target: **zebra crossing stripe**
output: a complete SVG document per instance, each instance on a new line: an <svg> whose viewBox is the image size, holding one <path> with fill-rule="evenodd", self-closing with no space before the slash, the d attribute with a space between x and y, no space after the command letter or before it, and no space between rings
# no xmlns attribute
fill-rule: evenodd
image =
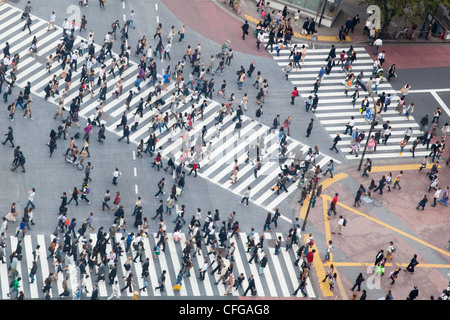
<svg viewBox="0 0 450 320"><path fill-rule="evenodd" d="M176 276L178 274L181 269L181 268L174 241L171 235L168 238L167 244L169 248L170 255ZM184 276L183 279L181 283L181 288L180 292L179 292L181 296L187 296L186 285L187 280ZM183 238L178 241L185 241L185 238Z"/></svg>
<svg viewBox="0 0 450 320"><path fill-rule="evenodd" d="M161 296L161 295L160 291L156 291L152 289L155 289L153 288L159 285L158 282L157 274L155 266L155 260L153 257L151 246L148 237L144 237L142 240L144 244L145 256L149 258L150 259L149 268L149 276L150 280L147 289L146 287L146 291L152 292L154 296Z"/></svg>
<svg viewBox="0 0 450 320"><path fill-rule="evenodd" d="M138 263L134 262L134 258L133 259L134 267L136 271L133 278L133 282L137 284L139 288L135 288L136 291L136 289L141 292L140 293L140 295L144 296L148 296L148 292L146 291L142 291L138 290L144 286L142 276L142 268L141 263ZM137 246L138 245L138 241L136 237L132 242L132 246L130 247L131 253L131 257L137 257L136 256L137 252L138 251L133 248L133 244L134 242ZM139 237L139 241L143 240L144 237ZM143 256L142 258L144 260L145 260Z"/></svg>
<svg viewBox="0 0 450 320"><path fill-rule="evenodd" d="M271 269L268 267L271 262L272 261L274 256L270 255L270 253L269 246L266 244L264 251L260 256L260 261L263 255L266 254L269 250L268 258L268 262L265 268L263 268L263 273L258 275L261 279L263 276L269 288L270 293L272 297L277 297L278 295L275 284L274 279L274 278L271 273ZM264 233L265 240L267 237L268 233Z"/></svg>
<svg viewBox="0 0 450 320"><path fill-rule="evenodd" d="M27 275L25 272L25 276L23 275L20 260L17 264L17 268L16 269L18 273L18 277L22 277L22 282L21 280L20 284L23 288L23 283L25 282L26 276ZM16 236L11 235L10 238L11 248L13 249L14 247L14 251L17 246L18 240ZM13 279L15 278L10 278Z"/></svg>
<svg viewBox="0 0 450 320"><path fill-rule="evenodd" d="M275 249L271 247L267 246L270 253L270 260L273 264L274 266L274 270L277 270L276 275L277 275L278 283L280 284L282 293L286 297L290 296L290 293L286 281L285 277L282 276L283 272L285 269L281 266L280 262L279 255L275 255ZM265 233L265 238L268 240L272 239L272 237L270 233ZM280 251L282 250L280 247Z"/></svg>
<svg viewBox="0 0 450 320"><path fill-rule="evenodd" d="M266 295L263 289L262 284L259 277L257 269L253 263L249 265L249 266L251 273L252 274L255 281L255 286L259 297L260 296L266 296ZM244 248L246 248L247 244L245 243L244 239L246 239L245 233L240 233L240 237L241 243ZM245 251L246 252L242 255L246 258L250 259L250 255ZM257 236L255 232L255 239L257 239Z"/></svg>
<svg viewBox="0 0 450 320"><path fill-rule="evenodd" d="M44 235L39 234L37 237L38 244L40 245L41 249L40 265L42 274L42 279L46 279L49 275L50 273L50 269L48 265L47 256L48 245L46 247ZM50 289L49 296L52 297L52 292Z"/></svg>
<svg viewBox="0 0 450 320"><path fill-rule="evenodd" d="M269 263L265 269L264 275L259 275L257 266L253 264L244 268L243 259L248 259L249 255L245 254L246 246L246 233L239 233L240 239L227 239L230 243L235 242L236 247L234 263L235 267L233 271L235 275L243 273L247 280L250 273L254 275L259 296L289 296L289 284L284 274L277 271L282 267L280 258L273 255L273 249L268 244L263 252L268 254ZM207 259L210 263L214 261L214 255L207 255L210 246L205 246L202 253L197 256L197 258L193 257L194 267L191 271L191 277L184 276L182 289L179 295L207 296L224 295L226 288L219 279L219 274L209 275L200 284L197 278L197 273L203 264L203 259ZM78 278L79 271L66 255L67 272L58 274L58 281L50 291L50 295L63 293L62 284L63 277L68 277L74 298L82 280L87 274L88 278L86 282L87 293L83 292L82 296L88 298L92 296L93 283L97 284L100 297L107 297L111 288L106 286L106 282L102 280L97 282L98 266L94 264L94 268L90 270L89 265L85 268L87 273ZM162 296L159 291L149 291L152 286L156 287L158 283L156 264L160 264L161 270L167 270L168 279L170 273L177 274L180 267L180 257L179 252L184 251L187 234L183 233L181 243L177 243L172 240L173 233L168 233L169 239L167 246L171 262L170 268L165 262L163 264L161 258L165 259L166 254L159 255L158 260L149 261L150 278L147 290L140 293L141 296ZM39 299L38 282L43 281L49 276L50 272L57 273L50 269L45 257L39 260L38 273L34 284L29 284L29 281L25 281L25 273L18 269L23 280L22 289L30 299ZM32 253L33 249L32 236L27 235L24 239L24 257L27 261L21 261L24 265L31 266L33 260ZM9 280L7 272L7 264L0 264L0 279L3 297L7 298ZM131 272L135 283L139 283L139 287L144 286L141 278L142 268L140 263L133 263ZM122 267L126 260L135 256L136 251L132 248L128 255L124 255L120 258L121 272L117 274L120 283L126 282L118 275L126 273ZM152 254L151 245L153 238L143 237L145 256L151 258ZM43 248L47 248L46 239L50 242L56 237L52 236L36 235L37 243ZM10 239L11 247L17 246L17 238L11 235ZM87 236L94 244L97 238L95 233ZM292 262L288 255L285 263L288 267ZM240 291L232 290L232 296L238 296ZM167 290L167 295L178 295L171 290ZM215 287L210 283L212 279L219 283ZM264 233L266 239L271 240L271 234ZM131 297L134 293L126 291L126 296ZM82 241L77 244L81 254ZM107 251L111 251L111 245L107 245ZM123 235L118 233L115 238L119 238ZM91 256L95 262L97 257ZM151 234L154 238L156 233Z"/></svg>
<svg viewBox="0 0 450 320"><path fill-rule="evenodd" d="M8 299L7 293L8 294L10 290L9 286L10 280L8 274L8 267L6 261L6 257L4 257L5 261L4 263L0 263L0 280L2 295L2 299L4 300Z"/></svg>
<svg viewBox="0 0 450 320"><path fill-rule="evenodd" d="M279 147L276 143L272 143L267 150L267 157L263 157L262 156L261 168L257 171L257 175L260 176L265 175L266 171L278 170L278 166L276 162L265 161L266 158ZM243 182L241 178L239 185L232 189L237 193L242 192L244 188L251 185L256 179L253 173L245 180ZM246 173L254 168L253 166L245 166L244 168L239 170L239 175L244 177ZM229 187L229 181L227 181L222 184L223 187ZM229 174L231 173L231 169L230 172L226 172ZM240 162L242 161L238 161L238 163Z"/></svg>
<svg viewBox="0 0 450 320"><path fill-rule="evenodd" d="M193 257L193 261L195 267L196 264L198 268L198 270L201 270L204 262L207 258L207 255L205 255L202 249L201 254L196 254L196 257ZM211 285L209 278L205 273L205 277L202 282L204 285L205 290L205 294L208 296L213 296L214 294L213 288ZM193 271L193 276L191 272L191 276L197 277L197 272ZM195 268L191 269L194 270L194 269ZM196 261L197 263L194 262Z"/></svg>
<svg viewBox="0 0 450 320"><path fill-rule="evenodd" d="M29 272L33 266L32 262L33 262L32 250L23 250L25 254L23 255L26 259L27 263L27 269L28 271L26 275L28 276ZM33 298L38 298L38 293L37 284L36 277L33 283L29 282L30 292L30 297ZM31 237L30 235L26 235L24 239L24 247L31 248L33 248L32 244Z"/></svg>
<svg viewBox="0 0 450 320"><path fill-rule="evenodd" d="M97 281L98 278L96 276L96 280L93 280L95 275L98 273L98 267L99 266L95 265L93 271L91 276L90 274L90 278L97 283L97 286L99 291L99 295L102 296L106 296L107 294L105 280L101 280ZM97 234L91 234L90 237L91 240L92 238L92 242L95 243L97 242ZM111 247L109 243L107 246L107 252L109 252L111 251ZM106 270L106 265L105 268Z"/></svg>

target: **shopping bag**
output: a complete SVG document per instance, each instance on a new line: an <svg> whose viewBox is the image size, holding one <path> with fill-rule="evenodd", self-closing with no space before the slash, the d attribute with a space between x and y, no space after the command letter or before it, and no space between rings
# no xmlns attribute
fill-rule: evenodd
<svg viewBox="0 0 450 320"><path fill-rule="evenodd" d="M173 290L177 290L180 291L181 289L181 285L175 285L173 288Z"/></svg>

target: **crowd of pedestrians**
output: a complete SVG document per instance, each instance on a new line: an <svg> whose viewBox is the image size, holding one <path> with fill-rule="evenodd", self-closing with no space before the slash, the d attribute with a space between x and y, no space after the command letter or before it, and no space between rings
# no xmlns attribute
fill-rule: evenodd
<svg viewBox="0 0 450 320"><path fill-rule="evenodd" d="M90 157L91 137L96 126L99 144L105 139L105 128L101 121L106 94L110 89L108 75L119 76L113 91L116 98L123 94L127 94L126 109L116 130L123 130L118 140L130 143L130 134L136 130L146 108L154 111L147 141L142 140L137 148L138 158L148 154L154 159L152 166L171 173L173 180L166 202L158 197L165 194L167 182L163 177L157 184L157 208L154 216L146 215L139 197L131 215L127 217L118 191L113 197L108 189L102 200L101 210L115 211L110 227L98 227L95 241L87 238L87 230L97 230L93 225L94 213L90 212L82 222L69 217L68 208L70 204L91 203L89 199L92 164L87 159L80 188L74 187L70 195L62 193L52 244L41 257L39 247L34 251L33 267L29 273L30 283L34 281L38 260L44 258L51 259L54 270L45 280L42 290L48 299L52 284L62 277L64 291L61 297L69 296L66 273L70 266L77 266L82 276L73 295L77 299L87 292L87 271L96 270L97 281L108 281L113 293L108 299L118 299L125 290L148 290L150 257L145 256L142 237L151 237L149 217L158 224L157 244L152 250L154 262L165 251L168 239L167 220L173 216L175 241L184 241L184 247L174 289L180 289L185 278L198 273L202 282L207 272L218 276L215 285L225 285L225 296L245 286L244 294L257 294L253 274L247 278L233 271L235 242L239 237L240 226L234 211L225 219L220 218L218 210L207 212L206 217L200 208L189 218L184 204L176 205L186 186L186 169L190 168L189 176L201 169L199 163L204 155L211 155L211 141L204 141L204 134L192 145L190 132L195 127L195 117L203 118L207 98L211 99L216 90L214 77L230 67L233 56L233 49L228 40L222 47L218 60L214 54L209 55L202 51L200 44L187 45L186 53L178 60L171 56L172 45L181 46L185 38L185 27L181 26L178 32L171 26L167 38L161 22L150 39L156 44L152 47L145 36L139 39L135 50L128 43L128 32L136 27L132 14L122 26L117 20L113 22L100 50L96 50L93 31L87 33L87 40L78 48L74 48L74 32L87 32L85 15L80 22L64 20L62 38L45 64L49 72L54 72L53 64L60 64L60 68L45 87L45 100L53 98L59 102L53 118L62 120L52 131L48 145L51 157L59 139L70 140L64 156L70 155L81 162ZM230 116L236 124L235 131L242 130L241 116L247 111L249 96L243 85L256 73L254 101L259 105L254 118L260 120L269 85L253 63L246 70L242 65L237 72L236 88L245 92L239 100L223 80L215 96L225 100L216 116L215 130L219 133L225 116ZM381 116L392 97L377 93L376 82L362 83L351 71L351 66L357 57L351 46L340 61L341 67L345 71L346 95L353 84L358 86L352 95L354 103L359 96L359 86L369 94L360 107L361 114L369 108L368 96L373 101L372 112L384 129L373 136L373 153L381 139L386 143L391 129L389 121L383 122ZM298 217L283 237L276 238L275 255L280 254L281 250L294 250L299 274L299 285L292 294L307 296L306 288L315 254L314 239L310 233L307 241L302 240ZM319 151L316 147L309 150L302 162L282 168L273 191L287 191L286 183L300 176L308 181L302 191L302 204L322 169L314 163ZM283 45L291 44L292 30L291 22L284 9L272 20L270 13L264 14L264 21L256 27L255 35L258 50L264 39L259 36L264 32L269 32L269 42L265 45L265 50L278 50ZM449 187L441 191L438 181L438 164L445 145L448 127L447 123L441 128L442 139L431 145L431 154L425 158L420 171L428 164L429 159L435 164L428 175L431 181L428 190L434 189L433 207L440 203L448 206ZM22 238L33 223L34 198L36 190L32 187L28 195L28 203L20 220L14 202L2 228L3 239L9 222L19 222L15 235ZM246 246L249 257L248 263L259 263L258 276L262 276L271 256L264 247L264 234L256 238L253 227L247 237ZM3 97L6 104L14 86L15 76L21 58L15 54L10 62L9 44L5 43L0 85L5 85ZM169 131L172 138L179 132L183 140L181 158L175 159L171 155L164 164L162 147L158 145L158 134L163 130ZM79 113L84 100L88 94L92 100L97 95L99 105L84 127L81 145L69 133L73 126L81 128ZM384 187L401 190L401 170L395 177L391 174L382 177L377 186L373 179L367 191L361 184L353 206L359 205L361 196L378 191L382 194ZM336 50L333 45L328 55L326 67L322 68L307 103L306 111L318 109L320 81L337 63ZM31 83L8 106L8 115L13 122L16 108L20 106L31 121ZM18 298L24 298L24 294L19 290L22 279L15 268L21 256L21 239L9 262L10 276L13 280L11 291ZM279 130L280 155L286 155L291 119L290 115L281 125L278 114L270 130ZM420 122L424 135L413 140L428 146L438 130L440 110L435 110L430 131L426 119ZM133 55L139 62L133 91L123 92L121 76L129 66ZM20 166L25 173L25 159L19 146L14 145L13 128L9 126L2 145L9 143L14 150L13 172ZM292 61L285 70L287 80L291 70L301 68L307 53L305 46L298 48L295 44L291 50ZM351 134L353 151L358 155L353 147L365 138L364 131L359 134L352 118L342 134ZM280 214L277 208L275 214L268 213L261 227L263 232L277 228ZM125 280L125 287L120 288L117 279L117 265L122 255L127 256ZM142 99L133 107L130 102L144 84L155 87L146 100ZM80 73L79 95L69 101L65 101L75 73ZM255 162L255 179L264 147L264 143L248 153L248 161ZM157 78L157 56L162 60L177 61L175 66L165 68L162 81ZM387 258L377 257L375 265L384 269L384 263L396 251L390 242ZM163 270L154 289L164 292L167 271ZM186 103L188 96L192 105L191 113L177 112L180 102ZM305 33L315 35L314 20L307 19L303 27ZM326 278L332 291L338 274L331 268ZM347 220L340 214L334 232L340 234ZM165 102L162 97L170 84L174 84L176 92ZM117 167L112 174L112 185L117 186L120 182L121 172ZM384 55L375 62L372 77L377 79ZM410 85L405 85L405 93L400 99L398 110L401 114ZM205 263L198 268L192 260L197 254L205 256ZM133 274L131 266L138 261L142 264L142 275ZM239 169L236 162L231 173L231 183L237 182ZM364 167L363 176L369 176L372 164L369 157ZM334 164L331 159L324 174L333 177ZM337 193L327 213L336 215ZM240 202L248 206L251 190L250 186ZM29 1L22 16L27 22L32 8ZM48 30L55 29L55 12L51 12ZM31 55L36 55L38 42L35 36L31 44ZM417 260L415 256L405 271L413 273ZM294 104L299 92L296 86L291 93L291 104ZM400 272L397 268L389 276L393 285ZM404 139L408 142L413 135L412 129L406 129ZM406 109L407 118L415 111L413 102ZM326 251L325 261L334 249L331 240ZM136 282L138 275L144 279L144 287L138 288ZM120 239L115 238L116 232L126 232L125 225L129 233ZM189 238L181 239L176 234L185 229ZM305 131L308 138L313 128L313 118ZM128 121L127 113L132 111L135 116L131 125ZM360 289L363 278L359 276L354 287ZM428 200L425 195L418 207L424 208ZM166 126L173 116L177 120L173 127ZM337 151L339 132L331 149ZM258 10L267 10L264 1L260 1ZM248 25L243 24L243 39L248 33ZM169 112L163 112L162 108L168 101L170 105ZM121 50L118 57L113 57L112 48ZM98 298L98 287L94 285L93 299ZM115 41L120 37L120 48L114 48ZM355 27L346 24L346 34ZM88 8L88 1L80 1L80 5ZM109 56L111 60L110 66L104 63ZM32 33L29 22L24 26ZM104 8L104 2L99 0L100 7ZM412 292L411 299L418 296ZM414 144L410 151L414 154ZM78 65L85 58L85 63Z"/></svg>

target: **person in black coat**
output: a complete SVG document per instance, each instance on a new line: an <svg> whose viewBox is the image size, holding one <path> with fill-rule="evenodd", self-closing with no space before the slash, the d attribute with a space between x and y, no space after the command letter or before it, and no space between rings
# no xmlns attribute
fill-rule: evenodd
<svg viewBox="0 0 450 320"><path fill-rule="evenodd" d="M405 299L408 300L414 300L418 297L419 291L417 288L417 286L414 286L413 290L411 290L407 298Z"/></svg>
<svg viewBox="0 0 450 320"><path fill-rule="evenodd" d="M247 20L246 19L244 23L241 27L243 33L242 35L242 39L245 40L245 36L248 35L249 25Z"/></svg>
<svg viewBox="0 0 450 320"><path fill-rule="evenodd" d="M313 128L314 119L311 119L306 131L307 134L306 137L309 137Z"/></svg>
<svg viewBox="0 0 450 320"><path fill-rule="evenodd" d="M11 126L8 127L8 132L5 134L6 138L4 142L1 143L4 145L9 141L11 145L11 147L14 147L13 138L14 140L13 134L13 130Z"/></svg>
<svg viewBox="0 0 450 320"><path fill-rule="evenodd" d="M312 19L309 24L308 29L308 35L310 34L314 34L315 30L315 23L314 19Z"/></svg>
<svg viewBox="0 0 450 320"><path fill-rule="evenodd" d="M108 277L110 282L109 284L112 285L114 280L117 275L117 266L115 262L112 267L109 271L109 273Z"/></svg>
<svg viewBox="0 0 450 320"><path fill-rule="evenodd" d="M414 273L414 267L418 264L419 264L417 260L417 254L414 254L414 255L410 262L406 268L405 271L411 272Z"/></svg>
<svg viewBox="0 0 450 320"><path fill-rule="evenodd" d="M356 280L355 279L355 283L354 285L351 289L352 292L356 287L358 287L357 291L361 291L361 285L364 280L365 282L365 280L362 273L359 273L359 274Z"/></svg>
<svg viewBox="0 0 450 320"><path fill-rule="evenodd" d="M255 287L255 283L253 275L250 275L248 281L248 286L246 290L244 291L243 296L247 296L246 295L249 290L253 291Z"/></svg>
<svg viewBox="0 0 450 320"><path fill-rule="evenodd" d="M382 191L386 183L386 179L384 175L383 175L381 179L379 180L379 184L375 190L374 188L374 192L378 191L379 189L380 194L383 194Z"/></svg>

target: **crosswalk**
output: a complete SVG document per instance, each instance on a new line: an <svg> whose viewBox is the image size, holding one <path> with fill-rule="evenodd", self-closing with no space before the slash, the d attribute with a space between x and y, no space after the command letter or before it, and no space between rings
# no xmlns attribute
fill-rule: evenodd
<svg viewBox="0 0 450 320"><path fill-rule="evenodd" d="M319 103L315 115L330 136L331 141L339 131L342 139L337 146L346 158L350 160L361 158L349 154L351 150L350 145L352 139L350 135L344 135L346 125L353 115L355 122L355 126L360 132L365 131L366 137L361 143L361 151L363 150L370 127L370 122L366 119L365 114L361 114L359 110L362 101L368 94L363 89L359 89L360 95L353 108L351 96L355 89L354 84L346 97L344 84L345 74L340 65L332 68L331 73L323 77L318 91ZM368 156L372 158L388 158L411 157L410 149L415 136L423 135L412 115L408 121L404 113L400 114L395 110L400 96L385 79L378 86L378 95L385 91L386 95L391 94L392 101L386 112L382 112L382 121L390 121L392 129L390 138L385 145L380 143L375 150L368 150ZM289 79L292 84L297 87L301 95L305 99L312 95L313 87L322 66L326 66L326 59L331 48L323 49L311 49L305 44L307 53L300 70L295 68L289 73ZM371 77L374 62L364 47L353 47L356 53L357 58L352 65L352 70L356 77L362 70L364 74L363 82L366 82ZM284 69L294 57L289 58L291 45L284 49L278 53L274 50L272 54L278 65ZM400 155L400 144L406 129L411 127L413 131L413 136L405 147L404 152ZM415 156L424 156L429 153L420 143L415 152ZM339 60L339 55L343 50L348 51L349 47L345 45L340 46L336 45L336 62ZM380 120L372 134L379 130L382 131L382 124ZM373 106L373 102L369 95L370 106ZM301 48L303 44L299 43L297 48Z"/></svg>
<svg viewBox="0 0 450 320"><path fill-rule="evenodd" d="M203 119L197 116L192 129L188 132L179 128L172 135L169 130L155 131L159 140L156 148L162 147L162 156L166 159L172 154L177 164L181 162L182 148L186 146L186 135L190 137L189 143L194 146L202 134L202 127L206 127L207 131L204 137L206 143L212 142L213 150L210 156L206 156L206 147L202 146L203 158L200 162L199 176L237 195L251 185L252 191L249 201L271 212L298 189L297 184L290 182L287 186L288 192L277 193L271 190L281 172L280 164L290 164L297 154L305 154L311 147L287 136L288 148L284 158L280 159L279 137L278 132L269 132L269 127L262 125L247 115L242 116L243 124L240 135L234 130L235 122L232 116L224 116L220 132L217 128L216 117L226 101L220 97L213 99L206 99L208 105L205 109ZM47 57L55 52L56 44L60 42L62 29L47 31L47 22L33 15L32 34L20 30L24 22L20 19L21 11L5 3L0 9L0 28L7 31L0 33L0 44L9 41L11 54L19 53L21 58L18 68L18 86L23 88L29 80L33 96L45 97L44 87L55 75L59 76L62 70L60 65L55 62L49 73L45 68ZM125 102L129 89L134 91L134 82L138 73L138 65L130 60L130 66L126 68L121 77L114 77L107 72L108 91L104 103L102 120L107 130L121 137L122 130L116 129L126 108ZM145 109L136 131L130 133L130 142L136 144L147 139L152 132L151 123L155 110ZM257 143L261 143L264 139L264 146L260 146L264 153L261 160L262 165L256 178L253 172L254 165L250 161L246 164L247 152ZM134 121L133 109L142 97L144 101L154 89L147 80L133 97L131 102L132 110L126 115L130 126ZM64 98L67 106L77 96L80 83L81 66L85 61L86 55L78 59L78 72L74 72L68 96ZM95 110L99 105L97 89L92 100L87 94L83 99L79 115L83 118L92 118ZM193 105L197 110L203 100L202 96L198 103L191 99L192 91L185 104L180 100L177 113L190 113ZM169 112L171 106L169 98L176 88L173 81L167 85L167 91L163 91L165 104L159 108L161 113ZM32 35L38 37L38 51L36 59L27 54ZM332 158L337 164L339 161L322 152L314 159L323 168ZM235 159L238 160L239 170L238 181L232 185L229 181ZM119 79L123 77L123 94L116 99L113 89ZM50 97L46 102L55 107L49 114L56 110L57 100ZM173 116L166 126L170 129L177 121ZM74 48L76 48L83 38L77 35L75 39ZM108 55L104 64L109 67L111 59ZM63 79L60 80L60 92L64 89ZM97 52L102 48L96 44Z"/></svg>
<svg viewBox="0 0 450 320"><path fill-rule="evenodd" d="M8 297L10 290L9 285L13 279L9 274L9 256L16 248L19 240L22 241L22 257L17 266L18 277L22 277L19 290L24 292L28 299L44 299L45 295L42 290L44 286L44 280L52 273L57 277L52 284L49 294L51 299L58 299L63 292L63 280L67 279L70 294L68 299L78 299L77 293L82 279L88 279L85 283L87 291L82 293L81 299L90 299L95 284L97 286L99 299L106 299L112 295L112 288L108 278L110 261L106 267L105 280L98 281L98 265L86 266L86 273L82 275L74 259L63 253L63 271L56 270L55 258L51 256L47 258L49 254L48 248L55 237L51 235L45 235L41 235L7 236L5 264L0 262L0 294L2 299L15 298L14 294ZM148 285L146 289L139 292L140 297L181 296L213 297L225 295L226 286L222 283L216 284L220 277L216 272L213 276L211 272L216 264L209 268L203 282L199 278L199 272L205 260L210 264L214 261L214 255L207 255L211 246L202 246L202 253L193 258L194 267L190 271L190 276L183 276L181 291L173 290L178 272L181 267L186 238L189 234L181 233L181 240L175 241L172 233L168 233L168 240L165 251L155 258L153 249L158 241L156 233L150 233L147 237L135 238L135 241L142 241L144 245L144 254L142 261L148 257L150 261ZM255 263L249 264L250 255L247 251L247 234L241 231L238 238L234 237L229 239L225 244L235 243L233 275L236 279L242 272L247 279L250 275L254 276L258 297L290 297L298 285L299 268L294 265L296 246L288 251L282 247L278 255L274 255L274 247L270 240L283 235L277 232L270 233L265 232L264 252L268 257L268 264L263 274L259 274L259 266ZM136 284L131 292L127 289L121 292L121 298L132 298L135 291L144 287L144 280L142 276L142 264L138 258L132 265L133 282ZM136 252L131 244L130 251L117 257L116 265L118 269L116 279L121 289L126 286L124 277L127 273L124 266L128 257L135 258ZM158 280L163 270L167 271L166 276L165 291L153 290L159 285ZM231 296L238 296L243 294L247 286L246 280L238 290L233 289ZM30 280L29 273L34 261L37 265L37 271L34 282ZM84 241L92 240L92 245L97 242L97 233L88 233ZM307 286L308 297L313 298L317 297L309 280ZM128 234L119 232L115 234L117 243L124 235L125 239ZM40 245L40 257L34 260L33 252ZM78 246L78 259L83 249L83 242L81 237ZM111 240L107 243L106 252L108 257L112 247ZM227 249L219 249L220 254L225 255ZM231 261L225 258L224 263L228 267ZM62 243L64 239L57 239L57 244ZM258 256L262 258L263 253L259 251ZM259 238L260 234L255 233L255 238Z"/></svg>

